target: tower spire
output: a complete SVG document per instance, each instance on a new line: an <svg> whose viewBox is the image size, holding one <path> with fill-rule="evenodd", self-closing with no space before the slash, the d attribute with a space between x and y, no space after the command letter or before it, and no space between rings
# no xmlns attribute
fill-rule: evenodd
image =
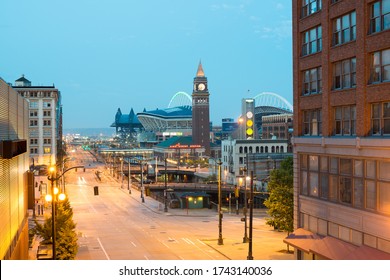
<svg viewBox="0 0 390 280"><path fill-rule="evenodd" d="M203 77L205 76L202 65L201 60L199 63L197 72L196 77Z"/></svg>

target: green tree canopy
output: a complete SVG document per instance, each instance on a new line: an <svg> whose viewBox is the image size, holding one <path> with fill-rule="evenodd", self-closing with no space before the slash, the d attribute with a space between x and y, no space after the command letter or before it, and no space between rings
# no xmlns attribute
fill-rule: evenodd
<svg viewBox="0 0 390 280"><path fill-rule="evenodd" d="M266 223L282 231L289 233L293 231L293 209L294 204L293 199L293 158L289 157L281 162L281 167L272 171L270 175L270 180L268 185L269 197L264 203L268 210L267 212L271 218L267 218Z"/></svg>
<svg viewBox="0 0 390 280"><path fill-rule="evenodd" d="M73 220L73 211L71 207L68 198L62 202L57 202L56 213L56 260L71 260L75 258L78 251L78 240L76 230L75 232L76 225ZM52 237L52 220L51 215L45 219L43 224L39 223L36 219L35 224L35 234L39 236L43 239L41 243L51 243Z"/></svg>

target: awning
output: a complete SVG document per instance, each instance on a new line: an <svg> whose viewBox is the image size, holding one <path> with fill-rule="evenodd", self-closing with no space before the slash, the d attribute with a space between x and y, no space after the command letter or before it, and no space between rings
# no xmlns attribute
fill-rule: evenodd
<svg viewBox="0 0 390 280"><path fill-rule="evenodd" d="M333 237L327 236L315 243L310 250L310 251L316 255L322 256L324 258L332 260L343 260L347 259L346 257L356 250L359 247L349 243L335 238Z"/></svg>
<svg viewBox="0 0 390 280"><path fill-rule="evenodd" d="M296 230L288 236L283 240L285 243L297 248L308 253L309 253L311 249L314 245L316 240L319 240L324 237L322 237L316 234L298 227L298 229Z"/></svg>
<svg viewBox="0 0 390 280"><path fill-rule="evenodd" d="M352 244L330 236L322 236L303 229L299 228L283 240L286 243L307 253L312 253L326 259L335 260L390 260L390 254L365 245L359 246Z"/></svg>

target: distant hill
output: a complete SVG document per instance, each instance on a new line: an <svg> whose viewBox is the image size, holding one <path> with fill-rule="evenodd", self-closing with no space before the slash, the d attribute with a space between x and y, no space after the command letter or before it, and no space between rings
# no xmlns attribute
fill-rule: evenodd
<svg viewBox="0 0 390 280"><path fill-rule="evenodd" d="M71 128L69 129L63 129L63 135L72 134L80 134L80 136L111 136L115 135L115 128Z"/></svg>

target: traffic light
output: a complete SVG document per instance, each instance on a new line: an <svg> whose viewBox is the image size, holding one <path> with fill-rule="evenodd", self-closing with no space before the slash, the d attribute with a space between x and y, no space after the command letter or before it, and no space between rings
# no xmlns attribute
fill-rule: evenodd
<svg viewBox="0 0 390 280"><path fill-rule="evenodd" d="M250 111L249 110L246 114L246 138L249 139L253 139L254 137L254 126L253 113Z"/></svg>

